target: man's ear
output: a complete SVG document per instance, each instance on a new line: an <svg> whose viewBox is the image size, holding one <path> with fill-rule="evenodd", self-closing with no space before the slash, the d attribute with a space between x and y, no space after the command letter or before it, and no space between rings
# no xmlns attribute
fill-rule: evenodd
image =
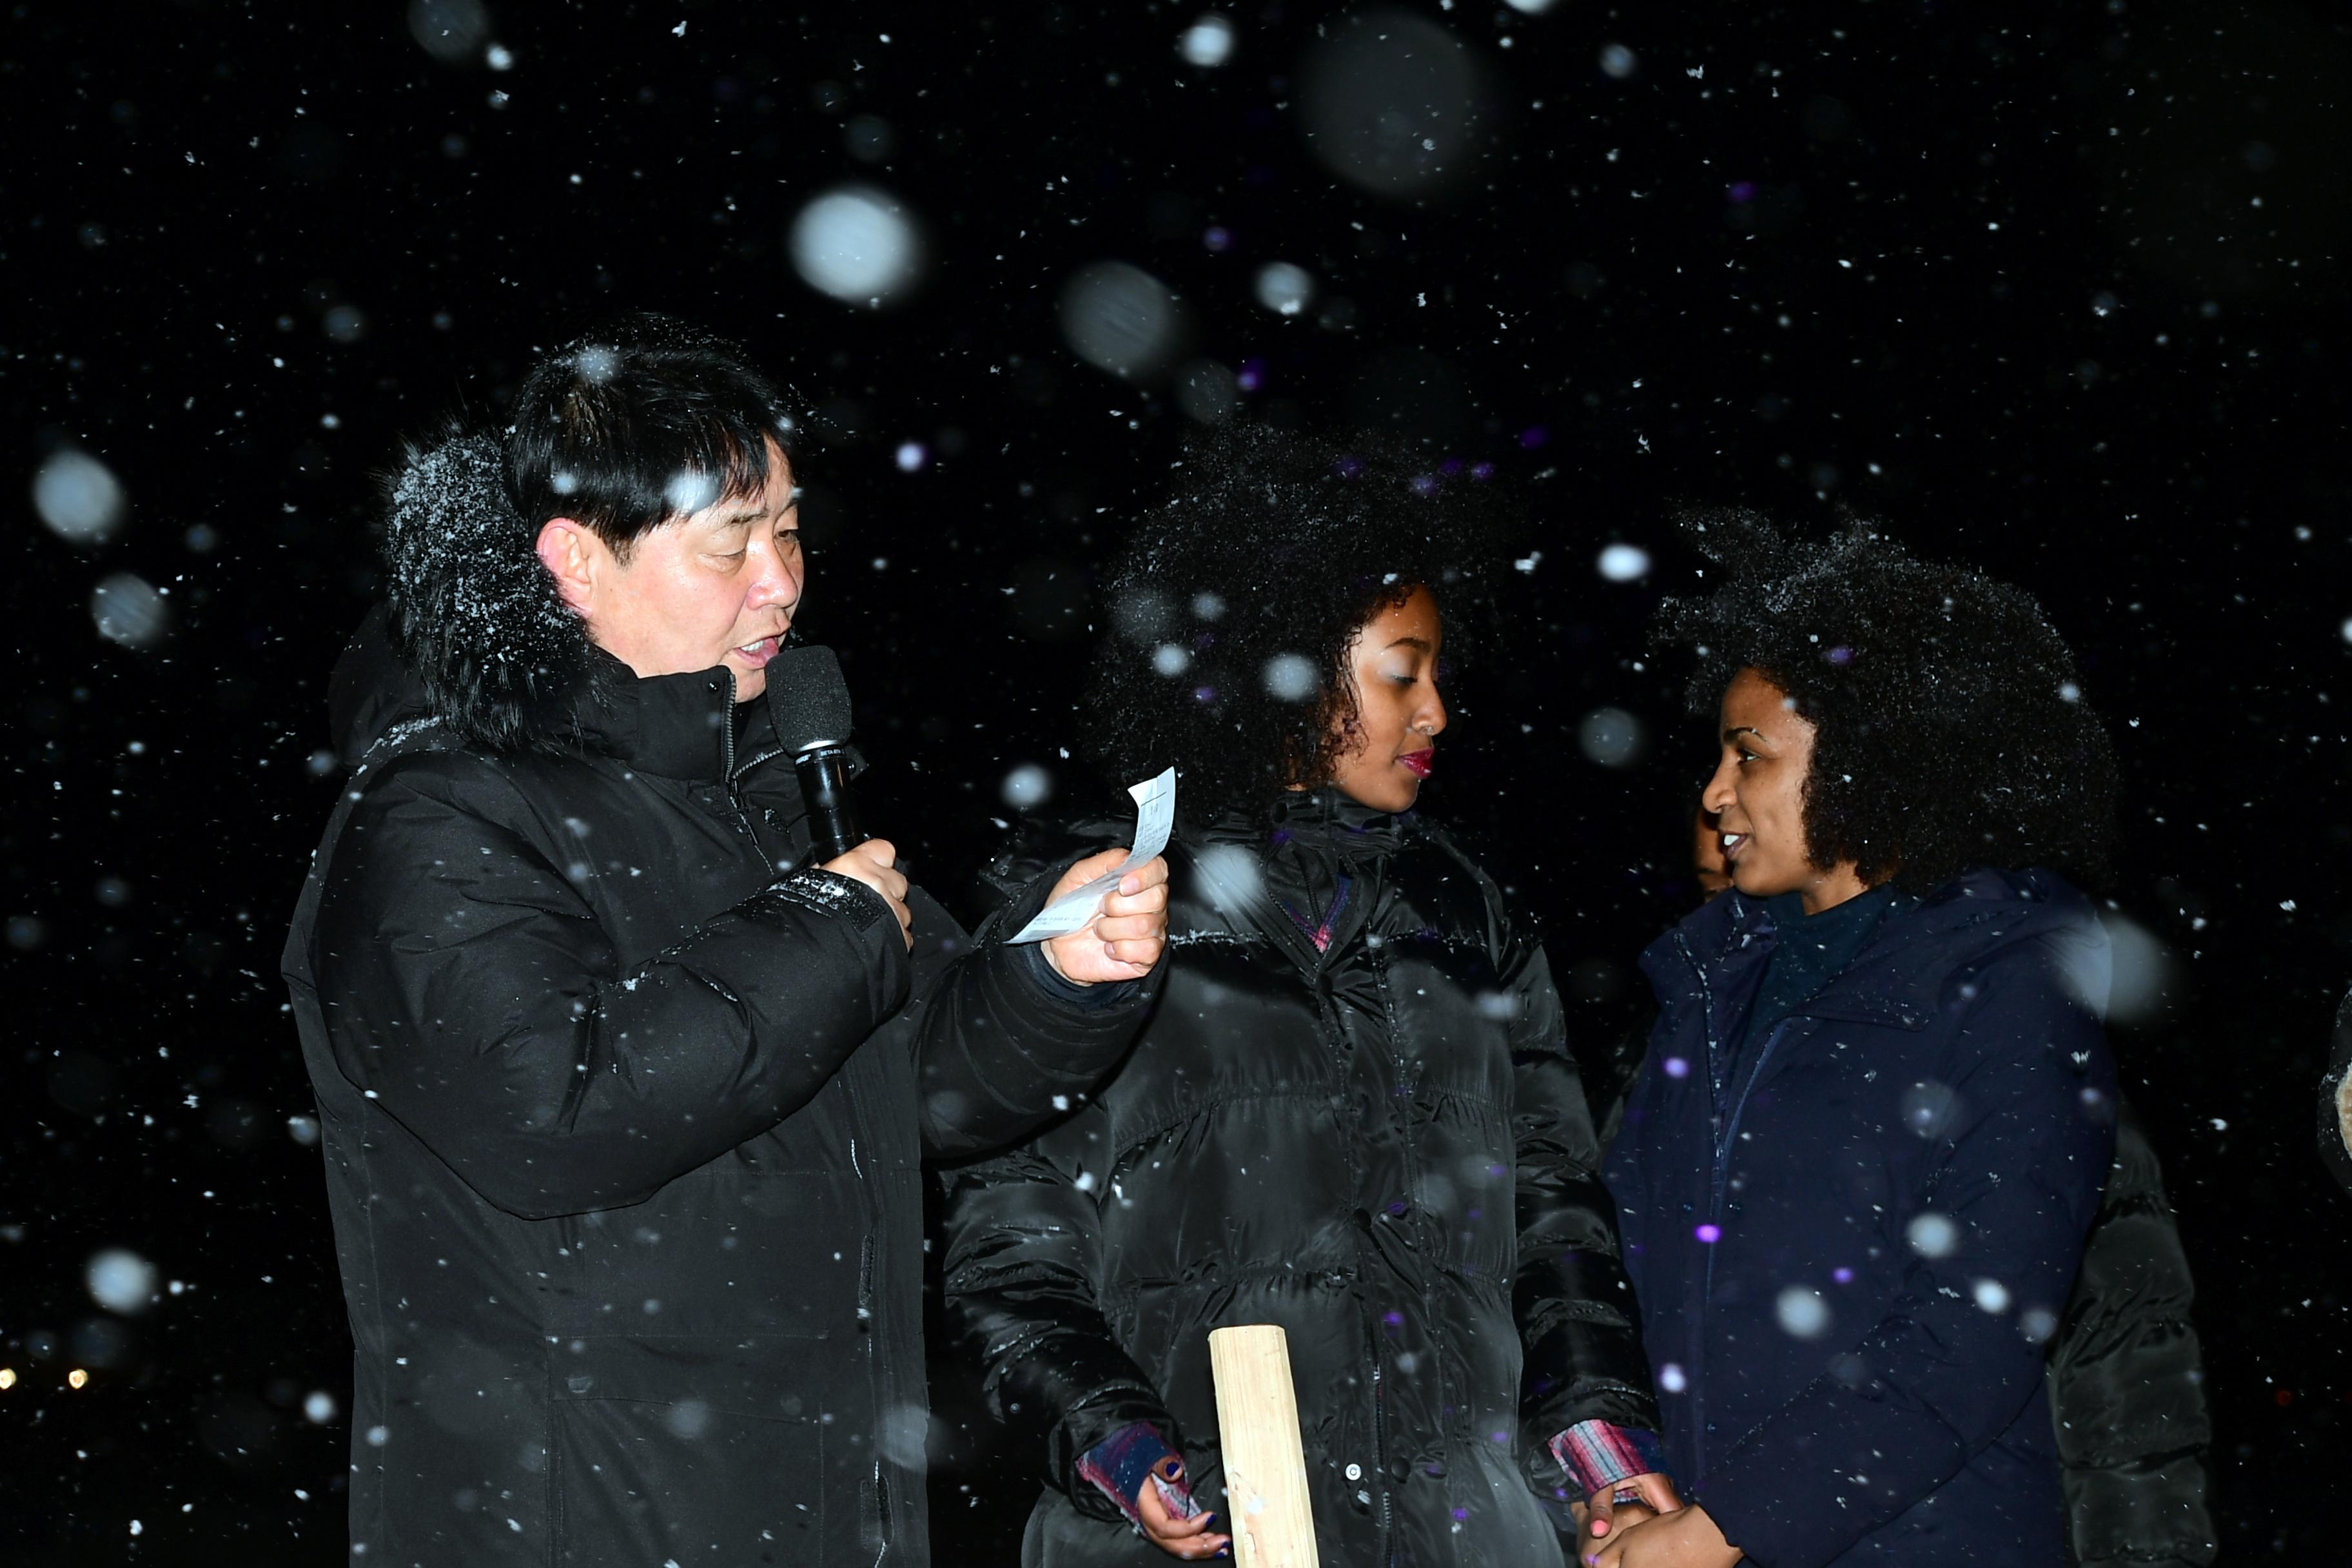
<svg viewBox="0 0 2352 1568"><path fill-rule="evenodd" d="M540 560L554 578L564 604L584 618L589 616L594 600L599 571L607 553L601 540L576 521L560 517L546 521L536 539L535 549Z"/></svg>

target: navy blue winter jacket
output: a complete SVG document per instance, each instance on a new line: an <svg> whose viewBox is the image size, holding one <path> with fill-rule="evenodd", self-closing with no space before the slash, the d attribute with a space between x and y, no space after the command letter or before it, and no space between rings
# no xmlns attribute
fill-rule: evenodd
<svg viewBox="0 0 2352 1568"><path fill-rule="evenodd" d="M2041 1346L2063 1308L2112 1154L2116 1083L2100 1022L2109 963L2105 933L2086 900L2054 874L1979 870L1880 921L1851 963L1729 1061L1775 946L1775 923L1762 902L1732 890L1690 916L1643 956L1663 1008L1605 1173L1620 1206L1626 1265L1639 1297L1674 1472L1753 1563L1774 1568L1888 1562L1910 1568L2057 1568L2065 1562L2063 1511Z"/></svg>

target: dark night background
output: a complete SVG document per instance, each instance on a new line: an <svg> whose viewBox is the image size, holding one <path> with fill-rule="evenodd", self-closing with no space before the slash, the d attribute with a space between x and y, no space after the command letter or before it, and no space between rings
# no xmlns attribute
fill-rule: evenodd
<svg viewBox="0 0 2352 1568"><path fill-rule="evenodd" d="M2343 1237L2352 1211L2314 1153L2314 1095L2352 925L2335 885L2352 856L2341 791L2352 684L2346 410L2352 32L2337 6L2099 2L1992 12L1938 0L1718 7L1411 0L1367 30L1336 5L1236 3L1223 65L1183 58L1196 5L496 4L457 60L428 52L399 4L19 4L0 33L0 399L8 466L7 1100L0 1225L0 1561L341 1562L349 1353L315 1151L289 1131L310 1102L276 967L286 919L337 782L321 765L324 673L373 595L373 475L444 410L497 411L534 349L604 310L653 306L722 326L826 407L826 435L803 462L816 552L803 628L844 648L875 771L866 815L963 907L1010 770L1041 763L1064 784L1096 570L1201 413L1381 432L1517 487L1532 555L1507 657L1469 671L1432 808L1471 828L1539 915L1596 1055L1637 1015L1630 960L1687 900L1680 811L1711 755L1642 639L1657 596L1696 582L1667 516L1676 503L1747 501L1811 527L1850 506L2035 591L2078 649L2124 763L2126 858L2112 896L2170 954L2167 986L2115 1040L2163 1160L2199 1281L2226 1559L2330 1557L2352 1398ZM879 310L830 300L796 274L785 236L806 203L844 182L887 192L929 236L919 284ZM1122 382L1074 354L1056 307L1074 272L1105 259L1143 268L1185 301L1190 336L1169 371ZM990 1464L969 1394L935 1368L943 1560L1008 1563L1028 1483ZM68 449L102 460L129 497L111 542L77 544L41 525L33 476ZM138 647L98 635L92 590L118 572L168 590L169 634ZM133 1318L100 1309L84 1267L121 1247L182 1287ZM1635 714L1649 745L1625 766L1591 761L1579 725L1603 705ZM1287 318L1254 297L1269 261L1311 273L1318 296ZM1459 39L1384 75L1376 33ZM1609 581L1595 559L1618 540L1654 554L1644 580ZM1423 184L1367 189L1401 147ZM1431 110L1454 73L1475 118ZM417 5L462 33L478 5Z"/></svg>

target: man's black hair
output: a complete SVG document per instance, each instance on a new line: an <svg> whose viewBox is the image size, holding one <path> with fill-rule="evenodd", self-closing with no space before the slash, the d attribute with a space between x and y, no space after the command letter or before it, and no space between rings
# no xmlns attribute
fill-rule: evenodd
<svg viewBox="0 0 2352 1568"><path fill-rule="evenodd" d="M767 483L771 440L790 458L801 424L786 394L730 342L688 322L653 313L633 312L604 323L543 357L528 374L518 395L506 443L508 484L518 510L533 535L550 518L569 517L587 525L625 559L635 539L655 526L724 500L756 497Z"/></svg>
<svg viewBox="0 0 2352 1568"><path fill-rule="evenodd" d="M1685 530L1721 569L1708 595L1668 600L1660 609L1655 640L1692 647L1697 658L1685 694L1690 711L1712 718L1731 679L1750 668L1777 688L1817 730L1803 805L1810 861L1822 869L1852 859L1864 881L1926 893L1974 868L2049 868L2094 883L2105 875L2114 833L2115 764L2105 729L2086 700L2074 657L2032 596L1971 568L1916 560L1874 524L1852 521L1822 543L1792 543L1752 512L1712 512L1685 519Z"/></svg>
<svg viewBox="0 0 2352 1568"><path fill-rule="evenodd" d="M768 481L772 441L790 457L800 421L783 393L725 340L679 321L641 312L618 318L545 355L527 376L504 437L460 418L406 447L385 481L386 632L394 649L423 683L434 715L468 743L499 752L565 748L568 716L607 673L592 657L585 628L535 552L537 534L550 518L567 515L592 528L625 558L634 541L656 525L724 500L756 497Z"/></svg>
<svg viewBox="0 0 2352 1568"><path fill-rule="evenodd" d="M1391 437L1365 436L1346 446L1312 436L1256 428L1198 437L1189 443L1167 500L1140 521L1106 583L1111 626L1100 644L1089 684L1087 752L1116 784L1178 765L1183 814L1195 822L1269 810L1286 784L1326 780L1336 759L1334 739L1359 712L1343 661L1358 630L1371 616L1427 586L1443 615L1448 665L1488 628L1500 552L1493 481L1416 460Z"/></svg>

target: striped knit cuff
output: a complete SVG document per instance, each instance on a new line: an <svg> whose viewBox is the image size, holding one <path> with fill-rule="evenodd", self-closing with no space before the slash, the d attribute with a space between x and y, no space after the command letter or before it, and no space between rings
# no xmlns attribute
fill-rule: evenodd
<svg viewBox="0 0 2352 1568"><path fill-rule="evenodd" d="M1080 1457L1075 1465L1079 1476L1100 1489L1139 1531L1142 1522L1139 1509L1139 1497L1146 1484L1158 1484L1161 1501L1171 1517L1188 1520L1202 1511L1191 1497L1182 1458L1167 1447L1153 1426L1139 1421L1117 1431Z"/></svg>
<svg viewBox="0 0 2352 1568"><path fill-rule="evenodd" d="M1634 1476L1664 1471L1657 1436L1647 1430L1622 1427L1601 1419L1580 1422L1550 1439L1549 1449L1574 1486L1586 1499Z"/></svg>

